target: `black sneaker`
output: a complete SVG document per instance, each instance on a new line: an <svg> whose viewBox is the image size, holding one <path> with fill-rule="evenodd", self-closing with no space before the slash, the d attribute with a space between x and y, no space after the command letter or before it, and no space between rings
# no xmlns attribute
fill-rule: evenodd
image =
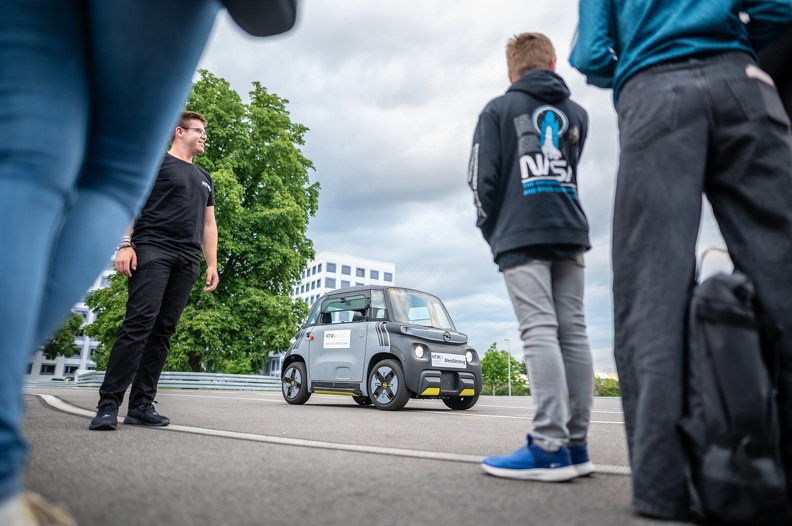
<svg viewBox="0 0 792 526"><path fill-rule="evenodd" d="M152 402L146 402L134 408L129 408L127 415L124 420L124 424L140 425L147 426L167 426L171 421L167 418L157 413Z"/></svg>
<svg viewBox="0 0 792 526"><path fill-rule="evenodd" d="M100 406L98 412L89 425L89 430L117 430L117 408L111 405L103 405L105 406Z"/></svg>

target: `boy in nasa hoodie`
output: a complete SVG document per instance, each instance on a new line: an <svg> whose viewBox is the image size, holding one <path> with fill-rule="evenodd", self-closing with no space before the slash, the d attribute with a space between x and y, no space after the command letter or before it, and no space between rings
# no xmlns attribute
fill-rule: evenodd
<svg viewBox="0 0 792 526"><path fill-rule="evenodd" d="M478 225L504 278L518 320L534 406L533 428L525 445L511 455L486 457L481 466L490 475L527 480L563 481L593 473L595 469L588 457L586 442L593 399L593 367L584 314L584 252L590 248L588 221L578 198L577 167L587 133L588 115L582 107L569 99L570 92L562 78L555 73L556 55L551 41L543 34L525 33L511 38L506 49L510 86L506 93L490 102L481 113L474 137L468 181L474 196Z"/></svg>

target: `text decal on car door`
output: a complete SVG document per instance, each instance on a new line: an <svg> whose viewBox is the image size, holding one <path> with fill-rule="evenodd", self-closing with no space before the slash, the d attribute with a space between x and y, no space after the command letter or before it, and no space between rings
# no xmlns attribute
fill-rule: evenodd
<svg viewBox="0 0 792 526"><path fill-rule="evenodd" d="M350 348L350 330L327 330L324 335L324 348Z"/></svg>

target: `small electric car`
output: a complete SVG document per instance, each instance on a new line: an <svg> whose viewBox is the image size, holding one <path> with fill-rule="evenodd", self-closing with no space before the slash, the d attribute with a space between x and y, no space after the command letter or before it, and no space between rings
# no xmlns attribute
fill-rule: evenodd
<svg viewBox="0 0 792 526"><path fill-rule="evenodd" d="M282 393L288 404L304 404L313 393L351 396L356 403L362 406L373 404L381 410L399 410L412 398L439 398L450 408L456 410L470 409L477 401L482 387L481 365L478 354L468 343L467 335L457 331L444 305L437 297L420 291L397 287L371 285L351 287L335 290L320 297L312 307L305 322L285 356L282 371Z"/></svg>

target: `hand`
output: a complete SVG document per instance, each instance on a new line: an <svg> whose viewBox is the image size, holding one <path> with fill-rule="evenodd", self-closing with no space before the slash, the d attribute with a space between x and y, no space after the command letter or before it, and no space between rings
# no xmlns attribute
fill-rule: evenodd
<svg viewBox="0 0 792 526"><path fill-rule="evenodd" d="M134 248L130 247L126 247L118 250L115 257L114 266L116 271L128 278L132 276L132 272L136 270L137 264L137 257Z"/></svg>
<svg viewBox="0 0 792 526"><path fill-rule="evenodd" d="M210 292L216 289L216 288L219 283L219 276L216 267L208 266L206 272L206 287L202 288L204 292Z"/></svg>

